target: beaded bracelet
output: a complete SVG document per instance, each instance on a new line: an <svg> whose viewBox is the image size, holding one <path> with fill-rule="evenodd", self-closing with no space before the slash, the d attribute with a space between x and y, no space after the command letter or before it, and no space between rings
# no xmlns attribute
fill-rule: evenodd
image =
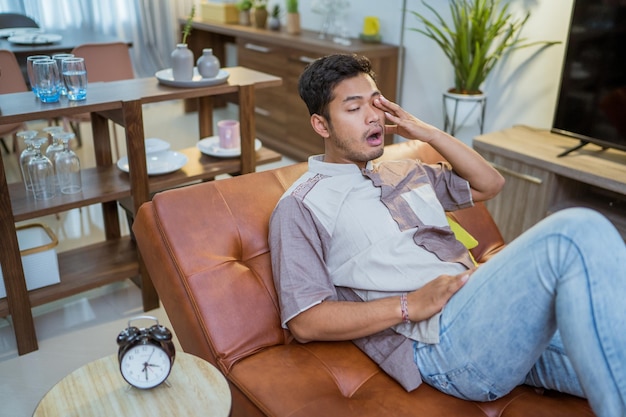
<svg viewBox="0 0 626 417"><path fill-rule="evenodd" d="M409 317L408 307L407 294L403 293L400 298L401 308L402 318L403 322L408 323L412 322L411 321Z"/></svg>

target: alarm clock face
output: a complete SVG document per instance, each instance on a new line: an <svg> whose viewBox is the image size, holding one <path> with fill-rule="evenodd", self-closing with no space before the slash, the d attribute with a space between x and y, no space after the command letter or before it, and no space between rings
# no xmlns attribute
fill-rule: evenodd
<svg viewBox="0 0 626 417"><path fill-rule="evenodd" d="M127 350L123 355L120 362L120 370L125 380L130 384L138 388L147 389L155 387L165 381L170 372L172 364L168 355L162 348L153 344L139 344Z"/></svg>

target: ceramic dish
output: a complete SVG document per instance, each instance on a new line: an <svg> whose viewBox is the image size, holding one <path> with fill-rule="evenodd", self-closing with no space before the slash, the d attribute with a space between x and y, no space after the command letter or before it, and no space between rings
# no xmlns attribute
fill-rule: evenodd
<svg viewBox="0 0 626 417"><path fill-rule="evenodd" d="M173 79L172 70L171 68L158 71L155 76L161 84L169 86L188 88L212 86L226 82L230 74L225 70L221 69L216 77L212 78L203 78L199 73L196 67L194 67L194 72L192 80L188 81L177 81Z"/></svg>
<svg viewBox="0 0 626 417"><path fill-rule="evenodd" d="M42 31L40 28L30 27L15 27L13 28L8 28L0 29L0 38L7 38L12 36L21 35L40 33Z"/></svg>
<svg viewBox="0 0 626 417"><path fill-rule="evenodd" d="M158 175L170 173L178 170L184 166L188 161L187 156L178 152L168 150L165 151L147 154L146 158L147 164L147 171L148 175ZM117 167L124 172L129 172L128 158L124 156L117 161Z"/></svg>
<svg viewBox="0 0 626 417"><path fill-rule="evenodd" d="M210 137L204 138L197 143L197 148L203 153L212 156L225 158L236 157L240 156L241 152L240 148L221 148L219 145L219 136L212 136ZM257 151L262 147L262 143L259 139L255 139L255 151Z"/></svg>
<svg viewBox="0 0 626 417"><path fill-rule="evenodd" d="M170 144L162 139L156 138L146 138L145 141L145 148L146 154L148 154L165 151L170 149Z"/></svg>
<svg viewBox="0 0 626 417"><path fill-rule="evenodd" d="M32 33L25 34L15 35L8 38L8 41L15 44L32 45L38 45L49 44L53 43L58 42L62 39L62 36L57 34Z"/></svg>

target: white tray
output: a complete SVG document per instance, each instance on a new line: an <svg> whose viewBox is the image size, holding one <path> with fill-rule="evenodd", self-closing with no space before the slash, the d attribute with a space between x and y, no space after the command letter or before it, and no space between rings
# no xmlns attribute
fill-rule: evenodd
<svg viewBox="0 0 626 417"><path fill-rule="evenodd" d="M171 68L166 69L156 72L155 76L161 84L169 86L186 88L203 87L221 84L227 81L230 74L225 70L221 69L216 77L212 78L203 78L199 73L196 66L194 69L194 73L191 81L176 81L173 77Z"/></svg>

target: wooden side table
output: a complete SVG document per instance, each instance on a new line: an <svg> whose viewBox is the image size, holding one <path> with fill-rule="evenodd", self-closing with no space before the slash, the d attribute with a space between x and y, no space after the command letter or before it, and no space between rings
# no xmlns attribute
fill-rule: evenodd
<svg viewBox="0 0 626 417"><path fill-rule="evenodd" d="M232 400L227 381L215 367L206 361L195 356L177 351L174 364L167 382L151 390L142 390L129 386L120 374L117 355L111 355L89 363L71 373L55 385L43 398L38 405L33 416L40 417L63 416L67 417L152 416L204 416L225 417L229 415Z"/></svg>

